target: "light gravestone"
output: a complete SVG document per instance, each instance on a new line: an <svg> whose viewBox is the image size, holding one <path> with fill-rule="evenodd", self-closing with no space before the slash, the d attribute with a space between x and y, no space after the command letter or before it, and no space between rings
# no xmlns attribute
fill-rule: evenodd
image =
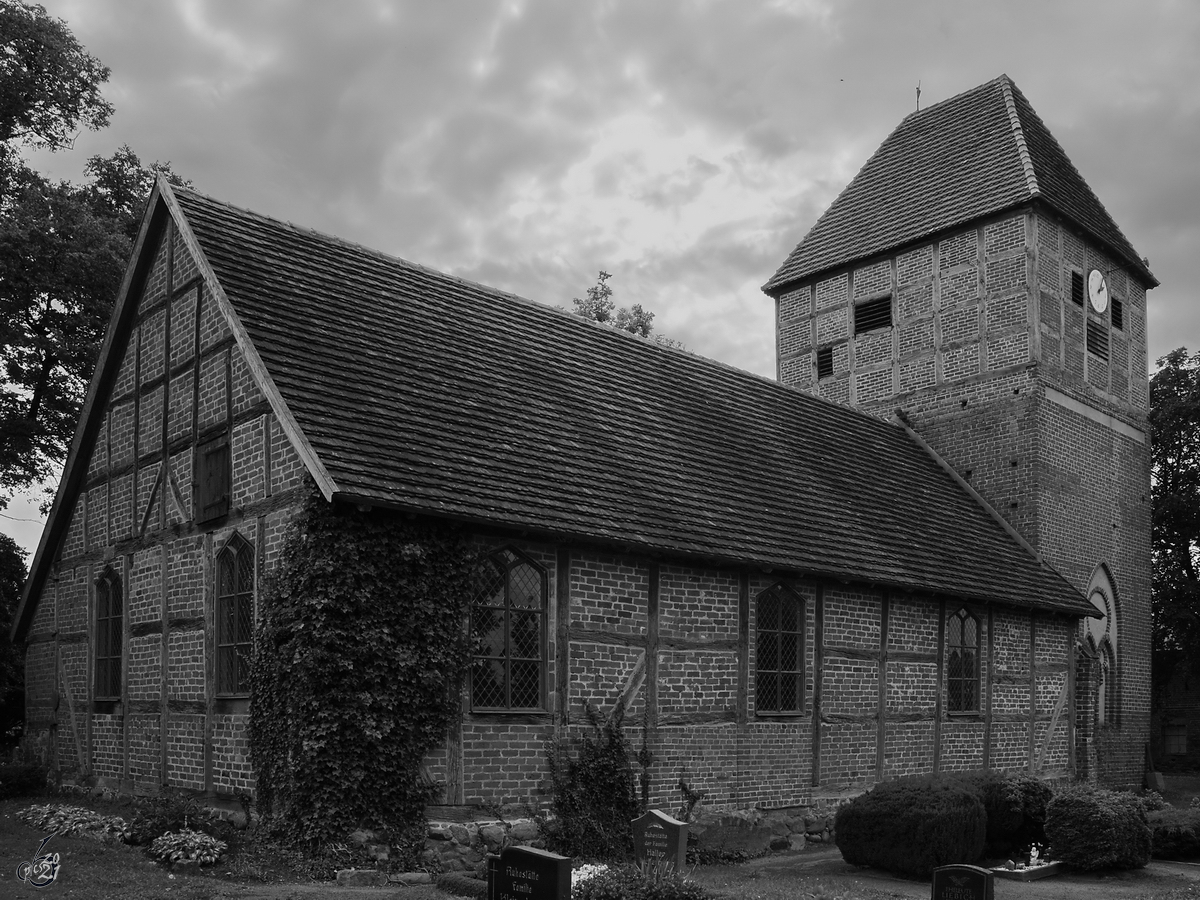
<svg viewBox="0 0 1200 900"><path fill-rule="evenodd" d="M523 847L510 847L503 850L498 857L489 857L488 876L488 900L569 900L571 892L571 878L572 862L570 858L539 849Z"/></svg>
<svg viewBox="0 0 1200 900"><path fill-rule="evenodd" d="M657 810L649 810L632 822L634 843L635 859L639 864L646 860L655 865L664 860L666 867L676 871L681 871L685 868L688 827L686 823L677 820Z"/></svg>
<svg viewBox="0 0 1200 900"><path fill-rule="evenodd" d="M933 873L931 900L994 900L994 877L991 871L977 866L967 865L950 865L936 868Z"/></svg>

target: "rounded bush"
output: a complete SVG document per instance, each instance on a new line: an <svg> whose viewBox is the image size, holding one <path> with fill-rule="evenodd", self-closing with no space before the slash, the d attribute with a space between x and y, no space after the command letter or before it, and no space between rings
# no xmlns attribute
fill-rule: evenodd
<svg viewBox="0 0 1200 900"><path fill-rule="evenodd" d="M1163 808L1148 812L1148 823L1152 831L1152 853L1155 858L1179 860L1200 858L1200 809L1177 809L1167 806Z"/></svg>
<svg viewBox="0 0 1200 900"><path fill-rule="evenodd" d="M1047 807L1046 835L1056 859L1082 870L1140 868L1147 864L1151 855L1152 835L1144 808L1139 798L1128 792L1119 793L1080 783L1064 789L1051 800Z"/></svg>
<svg viewBox="0 0 1200 900"><path fill-rule="evenodd" d="M929 877L934 869L943 865L975 862L982 856L987 824L985 809L978 792L952 779L925 776L917 778L903 778L883 783L840 808L835 821L836 841L844 859L851 864L872 866L915 877Z"/></svg>
<svg viewBox="0 0 1200 900"><path fill-rule="evenodd" d="M0 766L0 799L38 795L46 790L47 769L39 765L8 764Z"/></svg>
<svg viewBox="0 0 1200 900"><path fill-rule="evenodd" d="M987 818L986 851L989 856L1004 856L1014 849L1026 847L1032 843L1045 844L1045 833L1046 807L1054 791L1038 778L1024 773L1007 773L995 770L975 770L946 776L978 791L985 808Z"/></svg>

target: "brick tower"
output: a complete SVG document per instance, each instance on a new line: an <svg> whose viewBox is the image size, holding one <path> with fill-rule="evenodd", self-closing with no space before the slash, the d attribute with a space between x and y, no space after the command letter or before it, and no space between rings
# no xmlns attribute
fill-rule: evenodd
<svg viewBox="0 0 1200 900"><path fill-rule="evenodd" d="M1146 291L1158 283L1011 79L1002 77L904 118L763 288L776 302L778 378L787 384L904 424L995 511L1027 545L1089 597L1100 617L1080 623L1074 670L1068 674L1058 706L1075 722L1075 773L1116 786L1135 786L1142 780L1150 710L1150 522ZM1035 620L1029 620L1029 659L984 658L999 683L1039 671ZM1004 710L988 706L986 715L1003 718Z"/></svg>

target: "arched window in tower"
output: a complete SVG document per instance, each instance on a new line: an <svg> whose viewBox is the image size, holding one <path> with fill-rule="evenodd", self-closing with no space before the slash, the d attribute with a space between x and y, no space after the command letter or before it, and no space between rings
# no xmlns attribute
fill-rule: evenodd
<svg viewBox="0 0 1200 900"><path fill-rule="evenodd" d="M980 708L980 635L979 620L964 608L950 615L946 622L947 708L949 712L978 712Z"/></svg>
<svg viewBox="0 0 1200 900"><path fill-rule="evenodd" d="M513 549L503 549L486 557L481 563L479 587L471 605L471 633L474 646L470 680L471 708L478 711L524 711L544 708L543 689L546 665L545 619L547 590L545 572Z"/></svg>
<svg viewBox="0 0 1200 900"><path fill-rule="evenodd" d="M1085 634L1089 647L1097 655L1097 681L1095 719L1098 725L1116 723L1120 704L1120 674L1118 662L1119 614L1116 589L1106 564L1100 564L1094 571L1088 587L1088 599L1100 615L1086 619L1084 623Z"/></svg>
<svg viewBox="0 0 1200 900"><path fill-rule="evenodd" d="M248 694L252 643L254 573L254 551L249 542L235 532L217 556L217 694L223 696L243 696Z"/></svg>

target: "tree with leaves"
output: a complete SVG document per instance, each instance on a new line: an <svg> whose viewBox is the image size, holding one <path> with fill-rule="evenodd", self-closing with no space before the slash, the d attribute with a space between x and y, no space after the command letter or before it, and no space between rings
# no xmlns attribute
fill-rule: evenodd
<svg viewBox="0 0 1200 900"><path fill-rule="evenodd" d="M144 203L159 171L171 176L169 164L144 166L127 145L110 157L92 156L85 169L87 183L53 182L28 167L19 154L23 148L69 148L79 128L99 129L107 125L113 107L98 94L110 71L80 46L63 21L52 18L42 8L11 0L0 0L0 362L0 510L15 492L29 488L49 477L64 459L139 224Z"/></svg>
<svg viewBox="0 0 1200 900"><path fill-rule="evenodd" d="M22 146L54 150L70 147L80 127L98 130L108 125L113 109L100 95L100 86L109 78L110 70L85 51L62 20L53 18L40 6L31 6L18 0L0 0L0 148L5 175L25 167L17 154Z"/></svg>
<svg viewBox="0 0 1200 900"><path fill-rule="evenodd" d="M6 749L14 744L24 717L24 651L11 644L9 635L26 576L25 553L10 536L0 534L0 749Z"/></svg>
<svg viewBox="0 0 1200 900"><path fill-rule="evenodd" d="M681 343L670 338L652 333L655 313L645 310L640 304L617 308L613 297L613 291L607 282L612 277L610 273L600 270L596 286L589 287L584 298L572 298L576 314L586 318L645 338L649 338L662 345L685 349Z"/></svg>
<svg viewBox="0 0 1200 900"><path fill-rule="evenodd" d="M1158 360L1159 370L1151 377L1149 422L1152 436L1152 591L1153 645L1156 651L1187 651L1194 666L1200 666L1200 602L1200 353L1191 355L1181 347Z"/></svg>

